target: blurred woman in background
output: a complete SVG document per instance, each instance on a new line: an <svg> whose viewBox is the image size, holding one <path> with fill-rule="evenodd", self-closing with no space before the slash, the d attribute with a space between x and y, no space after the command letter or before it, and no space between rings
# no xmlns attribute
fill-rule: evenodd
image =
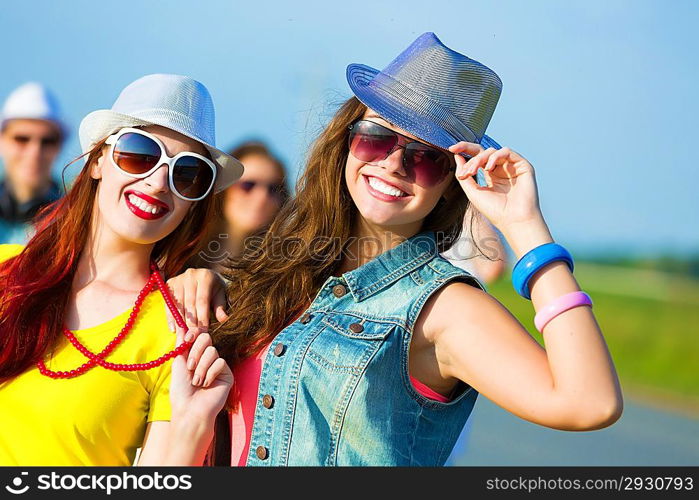
<svg viewBox="0 0 699 500"><path fill-rule="evenodd" d="M270 224L288 198L287 177L285 166L270 150L265 143L257 141L246 141L231 150L229 154L242 162L245 167L244 173L240 180L218 195L221 199L222 214L214 224L208 238L209 242L192 263L192 267L208 267L216 271L223 271L225 259L239 256L243 251L246 239L265 230Z"/></svg>

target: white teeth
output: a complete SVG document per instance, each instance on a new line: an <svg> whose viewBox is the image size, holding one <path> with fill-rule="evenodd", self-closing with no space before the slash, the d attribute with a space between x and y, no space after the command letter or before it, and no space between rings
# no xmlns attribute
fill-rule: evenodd
<svg viewBox="0 0 699 500"><path fill-rule="evenodd" d="M379 179L375 177L369 177L368 180L369 183L372 188L380 192L396 197L402 197L407 195L407 194L396 188L387 184Z"/></svg>
<svg viewBox="0 0 699 500"><path fill-rule="evenodd" d="M128 198L131 203L140 209L151 214L155 214L161 211L163 208L155 205L152 205L144 201L144 200L133 194L129 194Z"/></svg>

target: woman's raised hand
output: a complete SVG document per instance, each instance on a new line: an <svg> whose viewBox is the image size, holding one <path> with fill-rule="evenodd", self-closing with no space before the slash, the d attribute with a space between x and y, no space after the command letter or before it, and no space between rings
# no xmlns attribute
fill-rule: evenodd
<svg viewBox="0 0 699 500"><path fill-rule="evenodd" d="M479 144L462 141L450 147L449 151L454 152L457 165L456 177L470 201L491 223L501 230L509 226L527 222L541 218L536 181L532 165L519 154L506 147L498 150L494 148L483 149ZM474 177L480 167L482 167L488 186L480 186ZM472 157L468 161L458 153L464 153Z"/></svg>

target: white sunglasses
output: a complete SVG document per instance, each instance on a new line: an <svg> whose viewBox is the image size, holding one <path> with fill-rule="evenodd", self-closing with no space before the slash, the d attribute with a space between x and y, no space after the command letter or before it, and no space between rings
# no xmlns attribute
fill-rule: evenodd
<svg viewBox="0 0 699 500"><path fill-rule="evenodd" d="M215 183L217 172L215 164L209 159L201 155L187 151L179 153L173 157L169 157L163 144L157 137L145 131L134 128L122 128L116 133L108 137L104 143L110 145L109 154L113 164L119 171L128 176L139 179L146 178L164 164L168 164L169 187L174 194L186 201L197 201L206 197L212 189Z"/></svg>

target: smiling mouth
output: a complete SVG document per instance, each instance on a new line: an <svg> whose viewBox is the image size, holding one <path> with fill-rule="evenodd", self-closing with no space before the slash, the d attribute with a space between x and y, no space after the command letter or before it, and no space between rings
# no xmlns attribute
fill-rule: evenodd
<svg viewBox="0 0 699 500"><path fill-rule="evenodd" d="M364 175L366 181L370 189L370 191L375 192L381 195L395 199L403 198L409 196L408 194L401 190L396 187L389 184L376 177L372 176Z"/></svg>
<svg viewBox="0 0 699 500"><path fill-rule="evenodd" d="M152 220L160 218L170 211L169 209L164 203L142 194L131 191L125 194L126 203L128 207L134 214L143 219Z"/></svg>

